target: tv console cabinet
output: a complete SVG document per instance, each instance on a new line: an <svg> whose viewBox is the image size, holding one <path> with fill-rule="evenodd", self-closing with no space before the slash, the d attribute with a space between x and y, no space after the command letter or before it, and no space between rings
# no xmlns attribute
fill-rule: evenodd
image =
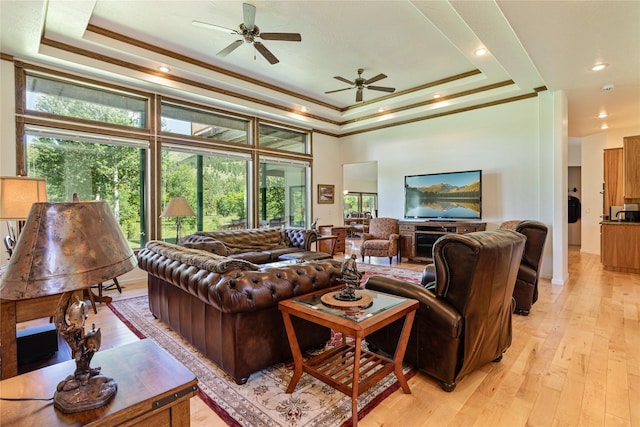
<svg viewBox="0 0 640 427"><path fill-rule="evenodd" d="M432 253L433 245L442 235L451 234L464 234L479 231L485 231L487 223L479 222L449 221L426 221L422 222L414 221L400 221L399 225L400 243L400 255L401 259L405 258L411 261L424 261L428 262L432 260Z"/></svg>

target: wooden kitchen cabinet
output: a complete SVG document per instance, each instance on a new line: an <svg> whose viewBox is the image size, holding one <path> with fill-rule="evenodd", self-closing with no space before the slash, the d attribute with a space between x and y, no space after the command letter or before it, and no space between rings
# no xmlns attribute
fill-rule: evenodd
<svg viewBox="0 0 640 427"><path fill-rule="evenodd" d="M601 222L601 262L606 270L633 273L640 273L640 223L609 221Z"/></svg>
<svg viewBox="0 0 640 427"><path fill-rule="evenodd" d="M624 202L624 152L623 148L604 149L604 180L603 215L607 216L610 215L610 206L622 206Z"/></svg>
<svg viewBox="0 0 640 427"><path fill-rule="evenodd" d="M626 203L636 203L640 202L640 135L636 136L626 137L623 138L624 154L624 197Z"/></svg>

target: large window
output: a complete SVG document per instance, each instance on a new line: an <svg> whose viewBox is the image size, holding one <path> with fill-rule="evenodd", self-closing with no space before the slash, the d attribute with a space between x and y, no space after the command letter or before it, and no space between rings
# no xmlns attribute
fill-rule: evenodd
<svg viewBox="0 0 640 427"><path fill-rule="evenodd" d="M259 211L260 225L267 227L277 227L281 226L305 228L308 226L310 213L307 208L309 200L308 184L310 172L308 164L301 162L293 162L271 158L261 158L259 180Z"/></svg>
<svg viewBox="0 0 640 427"><path fill-rule="evenodd" d="M26 75L26 109L33 112L46 113L111 124L142 128L146 127L147 105L147 99L129 94L106 90L38 75Z"/></svg>
<svg viewBox="0 0 640 427"><path fill-rule="evenodd" d="M165 97L161 94L123 87L35 67L16 65L17 78L25 84L18 85L16 125L23 137L16 150L28 176L47 179L48 198L52 201L71 201L75 192L81 200L103 199L109 202L132 248L142 248L151 238L175 242L177 233L177 217L162 217L165 208L173 197L184 196L196 215L180 217L182 237L194 232L267 226L309 227L311 214L310 167L311 159L311 132L297 129L202 104ZM149 119L159 117L159 123Z"/></svg>
<svg viewBox="0 0 640 427"><path fill-rule="evenodd" d="M211 231L238 228L248 228L251 224L249 197L249 173L251 164L249 155L220 152L203 149L196 149L172 144L163 146L162 155L162 211L173 197L181 196L186 198L192 208L196 213L196 217L181 218L182 237L198 231ZM164 240L174 242L177 235L176 218L164 218L162 222L162 235Z"/></svg>
<svg viewBox="0 0 640 427"><path fill-rule="evenodd" d="M308 140L308 134L306 133L267 124L259 124L259 145L266 148L277 149L297 153L309 153L310 151Z"/></svg>
<svg viewBox="0 0 640 427"><path fill-rule="evenodd" d="M347 192L343 198L343 214L345 218L362 218L369 217L369 218L377 216L377 193Z"/></svg>
<svg viewBox="0 0 640 427"><path fill-rule="evenodd" d="M247 144L249 123L246 119L241 119L196 109L179 106L169 103L163 101L161 110L162 112L162 131L167 132L213 139L222 141Z"/></svg>
<svg viewBox="0 0 640 427"><path fill-rule="evenodd" d="M144 211L145 153L148 145L143 141L109 138L76 132L71 133L57 129L50 129L28 126L26 130L27 172L28 176L46 178L48 200L52 202L70 202L75 192L81 200L106 200L111 207L131 247L138 248L146 243L145 232Z"/></svg>

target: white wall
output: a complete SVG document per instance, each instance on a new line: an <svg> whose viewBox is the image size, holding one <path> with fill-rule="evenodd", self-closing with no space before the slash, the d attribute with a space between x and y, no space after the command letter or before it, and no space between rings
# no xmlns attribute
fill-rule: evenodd
<svg viewBox="0 0 640 427"><path fill-rule="evenodd" d="M0 176L16 176L15 163L15 91L14 64L8 61L0 60L0 161ZM2 230L6 229L2 223Z"/></svg>
<svg viewBox="0 0 640 427"><path fill-rule="evenodd" d="M343 166L343 185L344 191L368 193L377 193L377 175L377 162L364 162L345 164Z"/></svg>
<svg viewBox="0 0 640 427"><path fill-rule="evenodd" d="M600 254L600 223L603 210L603 150L606 146L606 133L599 133L582 138L582 157L581 161L582 169L582 195L581 206L582 204L581 252L593 254Z"/></svg>
<svg viewBox="0 0 640 427"><path fill-rule="evenodd" d="M16 156L15 151L15 101L14 78L14 66L12 62L0 60L0 176L16 176L15 163ZM6 264L8 261L8 256L4 249L4 245L0 243L0 254L1 252L0 264ZM7 223L4 221L0 221L0 237L4 238L7 228Z"/></svg>
<svg viewBox="0 0 640 427"><path fill-rule="evenodd" d="M379 216L403 218L404 193L403 188L405 175L483 169L483 221L488 222L488 228L496 228L506 218L530 218L533 211L537 217L537 199L539 170L538 159L537 120L530 119L537 116L537 101L531 100L454 115L342 138L340 143L344 163L377 160L378 166Z"/></svg>
<svg viewBox="0 0 640 427"><path fill-rule="evenodd" d="M342 211L342 196L343 192L342 183L342 162L340 162L340 145L337 138L320 134L314 134L313 139L313 161L312 194L313 218L319 218L318 225L330 225L343 226ZM335 185L334 204L318 204L318 184L326 184Z"/></svg>
<svg viewBox="0 0 640 427"><path fill-rule="evenodd" d="M487 229L496 229L502 221L510 219L537 219L549 224L550 213L541 213L541 197L548 197L541 193L541 174L552 175L553 164L540 164L542 145L550 145L540 133L540 102L550 104L553 99L545 100L539 97L526 100L405 125L341 138L339 145L343 163L353 163L367 161L378 161L379 216L403 218L404 176L413 174L483 169L483 221L487 223ZM543 263L543 275L550 278L553 263L550 259ZM336 154L319 149L314 152L314 162L320 159L316 156L331 157ZM552 152L552 147L543 150Z"/></svg>

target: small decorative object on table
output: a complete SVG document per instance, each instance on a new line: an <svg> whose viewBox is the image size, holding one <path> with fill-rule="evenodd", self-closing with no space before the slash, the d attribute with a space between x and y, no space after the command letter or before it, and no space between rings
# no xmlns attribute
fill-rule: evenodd
<svg viewBox="0 0 640 427"><path fill-rule="evenodd" d="M317 224L319 219L320 218L316 217L311 225L310 229L316 234L316 237L322 236L319 230Z"/></svg>
<svg viewBox="0 0 640 427"><path fill-rule="evenodd" d="M114 379L100 374L101 367L93 368L89 367L91 360L100 347L101 343L101 335L100 328L96 329L94 323L91 330L85 334L85 321L87 317L87 308L84 301L80 301L76 295L76 302L69 304L72 293L68 292L62 295L62 303L58 308L54 317L58 330L70 347L76 363L76 369L74 373L68 376L58 384L54 397L54 406L65 413L72 413L101 407L110 400L117 390L117 384ZM65 312L68 305L67 317Z"/></svg>
<svg viewBox="0 0 640 427"><path fill-rule="evenodd" d="M341 292L334 295L334 298L341 301L358 301L363 297L356 293L356 289L360 287L360 282L363 275L357 270L356 255L352 253L351 257L344 261L342 265L342 279L338 279L346 285Z"/></svg>

